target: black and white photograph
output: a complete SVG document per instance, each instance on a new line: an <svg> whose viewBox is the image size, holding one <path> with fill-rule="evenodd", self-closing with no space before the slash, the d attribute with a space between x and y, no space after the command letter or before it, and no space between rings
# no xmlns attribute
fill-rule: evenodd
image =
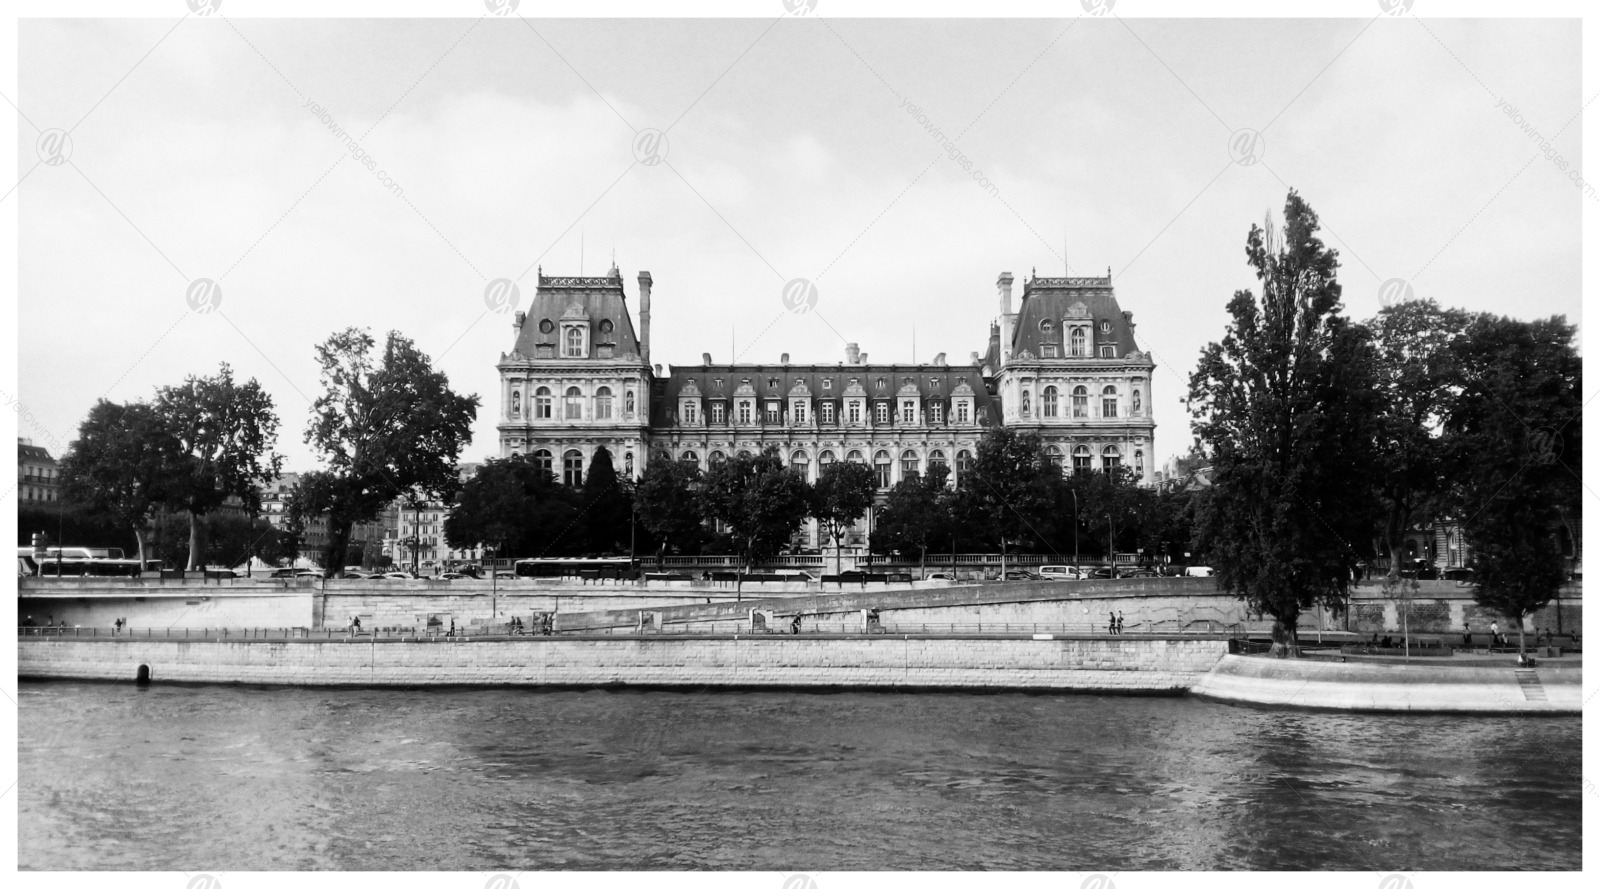
<svg viewBox="0 0 1600 889"><path fill-rule="evenodd" d="M0 91L16 136L0 212L14 284L14 365L0 369L0 414L15 430L18 473L0 515L17 540L15 671L0 690L16 757L1 798L11 865L22 884L237 889L295 879L478 889L645 884L814 889L986 879L1080 889L1308 880L1373 889L1497 886L1514 875L1575 887L1585 866L1583 812L1600 798L1583 765L1584 538L1583 409L1584 218L1600 214L1600 160L1582 147L1596 116L1595 13L1583 4L1333 0L1304 3L996 0L983 4L829 0L267 2L263 0L23 0L8 19Z"/></svg>

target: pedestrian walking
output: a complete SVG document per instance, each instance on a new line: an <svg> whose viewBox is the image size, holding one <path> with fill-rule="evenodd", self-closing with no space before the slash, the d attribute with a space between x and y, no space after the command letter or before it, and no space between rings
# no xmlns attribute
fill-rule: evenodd
<svg viewBox="0 0 1600 889"><path fill-rule="evenodd" d="M1500 647L1501 643L1501 638L1497 621L1492 621L1490 625L1491 643L1491 648L1496 647Z"/></svg>
<svg viewBox="0 0 1600 889"><path fill-rule="evenodd" d="M1123 634L1124 630L1124 620L1122 612L1118 611L1116 619L1116 633L1119 635Z"/></svg>
<svg viewBox="0 0 1600 889"><path fill-rule="evenodd" d="M1108 634L1116 635L1116 621L1114 612L1108 612Z"/></svg>
<svg viewBox="0 0 1600 889"><path fill-rule="evenodd" d="M1470 649L1472 643L1471 639L1472 635L1470 625L1470 621L1464 619L1463 624L1463 646Z"/></svg>

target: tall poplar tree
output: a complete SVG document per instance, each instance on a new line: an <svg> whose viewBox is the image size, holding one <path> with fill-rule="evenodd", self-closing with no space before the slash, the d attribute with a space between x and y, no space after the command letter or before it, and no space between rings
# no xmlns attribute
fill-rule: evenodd
<svg viewBox="0 0 1600 889"><path fill-rule="evenodd" d="M1293 190L1286 200L1281 238L1271 226L1251 226L1245 251L1261 291L1238 290L1227 305L1231 320L1222 341L1207 344L1189 383L1195 433L1212 456L1215 483L1203 516L1219 587L1237 594L1254 612L1274 618L1274 650L1298 655L1297 619L1302 611L1322 604L1340 609L1374 521L1375 422L1374 357L1368 332L1342 315L1336 253L1322 244L1316 212Z"/></svg>

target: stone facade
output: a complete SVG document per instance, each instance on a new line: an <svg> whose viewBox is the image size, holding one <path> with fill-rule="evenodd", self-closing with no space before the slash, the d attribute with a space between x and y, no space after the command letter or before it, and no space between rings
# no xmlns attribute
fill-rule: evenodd
<svg viewBox="0 0 1600 889"><path fill-rule="evenodd" d="M597 277L540 277L530 310L514 315L515 344L496 364L502 381L498 424L500 456L531 455L563 483L578 484L598 449L607 448L620 476L637 478L653 456L707 465L732 455L777 447L786 463L813 481L828 462L850 460L875 466L882 490L937 463L951 469L951 484L959 480L987 426L1006 425L1040 434L1052 459L1066 470L1126 467L1142 485L1154 479L1153 360L1136 345L1131 312L1120 309L1107 278L1033 278L1024 283L1021 306L1013 312L1010 272L999 277L999 319L991 328L987 355L974 352L968 365L951 365L941 352L929 362L873 364L854 342L839 363L750 363L715 364L706 352L700 365L662 367L650 363L651 274L639 273L639 327L636 335L619 269ZM870 515L846 542L859 547L871 525ZM813 522L796 543L822 545Z"/></svg>

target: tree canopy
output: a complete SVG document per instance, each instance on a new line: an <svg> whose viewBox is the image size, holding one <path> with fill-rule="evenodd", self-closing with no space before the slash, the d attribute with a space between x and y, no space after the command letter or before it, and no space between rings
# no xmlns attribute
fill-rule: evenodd
<svg viewBox="0 0 1600 889"><path fill-rule="evenodd" d="M734 544L746 567L776 554L796 531L811 508L809 486L800 475L784 466L779 451L770 446L759 455L741 454L714 464L707 473L701 491L706 513L729 527Z"/></svg>

